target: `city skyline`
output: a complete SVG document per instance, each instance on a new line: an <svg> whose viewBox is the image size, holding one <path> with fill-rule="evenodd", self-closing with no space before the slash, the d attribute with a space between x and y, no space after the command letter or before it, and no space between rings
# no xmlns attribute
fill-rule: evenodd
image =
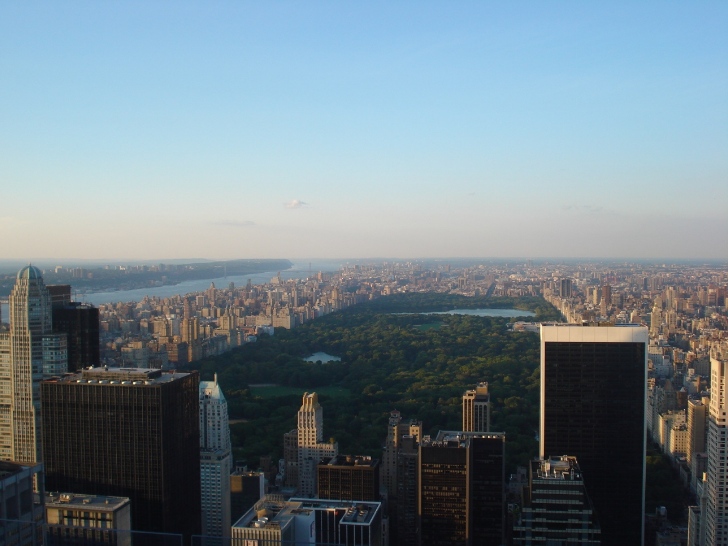
<svg viewBox="0 0 728 546"><path fill-rule="evenodd" d="M725 259L728 246L728 158L728 108L722 92L728 82L727 5L715 2L685 5L616 2L607 4L462 3L455 6L438 4L234 3L149 3L51 5L31 2L0 6L0 60L3 70L0 203L1 258L24 260L43 258L144 259L189 256L211 259L284 257L294 260L313 255L335 259L387 257L547 257Z"/></svg>

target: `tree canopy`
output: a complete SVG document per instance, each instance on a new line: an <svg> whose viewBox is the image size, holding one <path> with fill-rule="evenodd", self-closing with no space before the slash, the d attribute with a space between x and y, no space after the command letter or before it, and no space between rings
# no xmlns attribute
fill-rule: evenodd
<svg viewBox="0 0 728 546"><path fill-rule="evenodd" d="M215 372L228 400L231 419L241 421L231 425L236 456L255 466L260 455L282 456L282 433L294 428L302 391L317 391L324 411L325 436L337 439L342 453L380 456L389 412L397 408L404 417L423 421L426 433L435 434L439 429L461 429L461 399L463 392L481 381L488 381L492 400L492 430L505 432L509 471L536 454L539 401L539 339L534 333L510 331L507 319L466 315L427 315L421 313L462 308L518 308L535 312L538 320L559 320L558 312L541 298L472 298L440 294L404 294L376 300L322 317L292 330L277 329L274 336L266 336L226 354L191 364L201 371L202 379L210 379ZM319 350L342 358L340 362L314 363L302 360ZM265 388L250 388L263 383L289 387L278 395L267 395Z"/></svg>

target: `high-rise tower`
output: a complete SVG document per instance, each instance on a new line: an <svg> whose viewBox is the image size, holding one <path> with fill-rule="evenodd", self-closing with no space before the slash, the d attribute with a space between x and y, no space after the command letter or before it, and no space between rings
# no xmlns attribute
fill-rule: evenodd
<svg viewBox="0 0 728 546"><path fill-rule="evenodd" d="M41 385L43 420L44 459L47 490L130 497L133 530L161 533L179 533L188 538L200 532L200 477L199 382L197 373L167 373L154 369L120 368L97 368L45 381ZM134 544L160 544L159 537L149 536L145 542L135 537Z"/></svg>
<svg viewBox="0 0 728 546"><path fill-rule="evenodd" d="M643 544L646 423L645 419L648 333L645 327L634 325L608 326L556 325L541 325L541 382L540 457L545 458L554 454L567 454L577 458L601 526L603 544Z"/></svg>
<svg viewBox="0 0 728 546"><path fill-rule="evenodd" d="M43 378L44 366L44 346L49 369L62 372L66 348L64 340L52 337L52 329L50 296L43 282L39 268L29 265L18 271L15 284L9 296L9 331L0 332L0 459L26 463L41 462L41 438L40 383Z"/></svg>
<svg viewBox="0 0 728 546"><path fill-rule="evenodd" d="M318 463L326 458L336 457L338 453L338 443L323 442L323 411L318 401L317 393L304 393L301 407L298 413L298 432L297 436L298 448L298 495L304 497L313 497L316 493L316 475Z"/></svg>
<svg viewBox="0 0 728 546"><path fill-rule="evenodd" d="M475 389L466 391L462 398L462 405L463 431L478 432L490 432L490 396L487 382L480 382Z"/></svg>
<svg viewBox="0 0 728 546"><path fill-rule="evenodd" d="M505 437L503 433L488 434L458 431L440 431L435 440L426 439L419 445L418 480L418 512L420 543L435 546L444 546L477 544L484 546L499 546L504 543L505 519Z"/></svg>
<svg viewBox="0 0 728 546"><path fill-rule="evenodd" d="M728 545L728 493L725 489L728 478L728 458L725 447L728 440L728 402L726 398L727 393L728 360L714 352L711 356L711 391L709 411L707 449L708 453L705 493L706 500L705 509L705 544L711 546L723 546Z"/></svg>
<svg viewBox="0 0 728 546"><path fill-rule="evenodd" d="M231 521L230 504L230 477L232 469L230 436L227 403L217 381L217 373L212 381L201 381L199 387L200 454L200 465L202 504L202 533L207 537L227 537L230 532Z"/></svg>

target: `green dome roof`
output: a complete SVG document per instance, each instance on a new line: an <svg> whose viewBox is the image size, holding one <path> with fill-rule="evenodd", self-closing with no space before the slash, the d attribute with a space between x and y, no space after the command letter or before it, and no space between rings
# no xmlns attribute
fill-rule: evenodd
<svg viewBox="0 0 728 546"><path fill-rule="evenodd" d="M37 267L30 265L23 267L18 273L16 278L19 280L23 279L28 280L37 280L42 279L42 273Z"/></svg>

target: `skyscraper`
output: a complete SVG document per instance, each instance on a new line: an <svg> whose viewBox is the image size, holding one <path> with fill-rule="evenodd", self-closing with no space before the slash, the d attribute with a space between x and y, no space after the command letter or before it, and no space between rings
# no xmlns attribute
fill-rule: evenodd
<svg viewBox="0 0 728 546"><path fill-rule="evenodd" d="M323 411L318 401L317 393L304 393L301 407L298 413L298 432L297 436L298 446L298 496L313 497L317 492L316 481L318 463L324 459L338 456L338 444L333 442L323 442Z"/></svg>
<svg viewBox="0 0 728 546"><path fill-rule="evenodd" d="M426 439L419 445L419 480L418 511L420 543L435 546L450 546L476 544L483 546L499 546L504 543L505 517L505 436L501 433L488 434L456 431L440 431L435 440Z"/></svg>
<svg viewBox="0 0 728 546"><path fill-rule="evenodd" d="M81 373L43 381L41 391L42 395L44 455L46 490L127 497L131 500L133 530L191 535L200 533L200 450L198 377L196 373L164 373L159 370L127 368L95 368Z"/></svg>
<svg viewBox="0 0 728 546"><path fill-rule="evenodd" d="M725 487L728 482L728 457L725 446L728 439L728 403L726 399L727 391L728 361L715 351L711 356L711 391L709 411L707 449L708 456L705 489L705 514L703 519L705 526L705 544L709 546L723 546L728 545L728 492Z"/></svg>
<svg viewBox="0 0 728 546"><path fill-rule="evenodd" d="M563 298L570 298L572 295L572 281L570 278L560 279L560 296Z"/></svg>
<svg viewBox="0 0 728 546"><path fill-rule="evenodd" d="M66 345L64 340L52 336L52 329L50 296L43 282L39 268L29 265L18 271L15 284L9 296L9 331L0 332L0 459L26 463L41 462L41 436L40 385L45 369L54 373L65 371Z"/></svg>
<svg viewBox="0 0 728 546"><path fill-rule="evenodd" d="M541 384L540 457L545 458L552 454L567 454L577 458L597 514L604 544L643 544L646 422L645 418L648 332L645 327L634 325L610 326L548 325L541 325Z"/></svg>
<svg viewBox="0 0 728 546"><path fill-rule="evenodd" d="M380 489L388 494L390 499L396 497L397 485L397 460L401 442L402 436L414 436L417 443L422 436L422 422L414 420L402 420L400 412L396 410L390 412L386 437L380 469Z"/></svg>
<svg viewBox="0 0 728 546"><path fill-rule="evenodd" d="M76 372L87 366L98 366L100 362L99 323L99 309L89 304L73 302L54 304L52 310L53 332L65 334L68 340L68 371Z"/></svg>
<svg viewBox="0 0 728 546"><path fill-rule="evenodd" d="M477 384L476 389L466 391L462 398L462 409L463 431L480 432L490 432L490 396L487 382L482 382Z"/></svg>
<svg viewBox="0 0 728 546"><path fill-rule="evenodd" d="M232 469L230 436L227 403L217 381L217 373L212 381L201 381L199 387L200 456L202 523L202 534L208 537L225 537L229 535L231 523L230 502L230 477Z"/></svg>
<svg viewBox="0 0 728 546"><path fill-rule="evenodd" d="M317 498L324 499L333 499L353 501L371 501L375 502L379 500L379 460L363 456L337 456L319 463L317 470Z"/></svg>
<svg viewBox="0 0 728 546"><path fill-rule="evenodd" d="M514 526L514 536L513 543L517 546L529 546L549 544L578 544L582 546L597 546L601 544L599 527L593 512L587 489L576 458L567 456L560 456L544 460L530 461L529 485L523 507L519 519Z"/></svg>

